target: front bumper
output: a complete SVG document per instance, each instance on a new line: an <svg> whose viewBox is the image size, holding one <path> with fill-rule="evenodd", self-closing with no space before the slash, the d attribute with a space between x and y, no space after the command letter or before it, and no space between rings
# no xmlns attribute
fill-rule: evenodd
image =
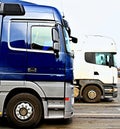
<svg viewBox="0 0 120 129"><path fill-rule="evenodd" d="M114 98L118 96L118 88L116 84L106 84L108 85L104 85L104 93L103 97L106 98Z"/></svg>

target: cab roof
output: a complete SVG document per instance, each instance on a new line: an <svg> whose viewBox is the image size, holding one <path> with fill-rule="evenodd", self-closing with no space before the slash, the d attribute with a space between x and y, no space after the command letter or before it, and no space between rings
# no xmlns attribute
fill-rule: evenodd
<svg viewBox="0 0 120 129"><path fill-rule="evenodd" d="M75 46L75 50L79 50L89 52L111 52L116 53L117 49L116 51L116 44L112 38L107 37L99 35L88 35L84 36L81 38L79 43Z"/></svg>
<svg viewBox="0 0 120 129"><path fill-rule="evenodd" d="M11 3L20 4L24 7L25 12L24 17L38 19L54 20L59 21L57 22L62 22L62 18L63 18L61 14L57 8L51 6L41 5L36 4L32 3L19 0L9 0L10 1L6 0L2 0L1 3Z"/></svg>

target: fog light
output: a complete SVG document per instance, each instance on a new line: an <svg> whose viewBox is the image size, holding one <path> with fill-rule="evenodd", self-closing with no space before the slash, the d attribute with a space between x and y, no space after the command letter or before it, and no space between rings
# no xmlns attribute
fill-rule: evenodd
<svg viewBox="0 0 120 129"><path fill-rule="evenodd" d="M2 116L2 112L0 112L0 116Z"/></svg>
<svg viewBox="0 0 120 129"><path fill-rule="evenodd" d="M113 88L113 92L117 92L119 90L117 88Z"/></svg>

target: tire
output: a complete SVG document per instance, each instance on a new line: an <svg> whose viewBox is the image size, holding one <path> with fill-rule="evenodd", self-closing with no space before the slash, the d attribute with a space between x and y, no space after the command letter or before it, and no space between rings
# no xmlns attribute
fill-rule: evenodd
<svg viewBox="0 0 120 129"><path fill-rule="evenodd" d="M89 85L91 86L87 86L83 91L83 99L85 102L92 103L100 102L101 98L101 93L102 95L100 88L98 88L98 87L94 85Z"/></svg>
<svg viewBox="0 0 120 129"><path fill-rule="evenodd" d="M12 122L15 126L24 128L29 127L34 127L38 125L38 124L41 120L43 114L42 105L40 101L39 102L38 98L31 94L27 93L21 93L19 94L18 94L11 98L7 105L6 112L8 121L9 121L11 125Z"/></svg>

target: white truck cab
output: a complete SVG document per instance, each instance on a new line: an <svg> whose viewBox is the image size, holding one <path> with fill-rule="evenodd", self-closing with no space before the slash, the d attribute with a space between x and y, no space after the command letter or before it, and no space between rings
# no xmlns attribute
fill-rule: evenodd
<svg viewBox="0 0 120 129"><path fill-rule="evenodd" d="M81 42L77 44L74 50L74 57L75 55L74 62L74 82L76 82L77 86L75 86L75 97L82 98L86 102L98 102L102 99L101 98L105 99L106 98L112 98L117 97L117 85L116 87L117 81L117 69L115 65L115 59L114 57L117 52L116 49L116 45L114 41L110 38L105 37L96 35L92 36L93 35L89 36L85 36Z"/></svg>

